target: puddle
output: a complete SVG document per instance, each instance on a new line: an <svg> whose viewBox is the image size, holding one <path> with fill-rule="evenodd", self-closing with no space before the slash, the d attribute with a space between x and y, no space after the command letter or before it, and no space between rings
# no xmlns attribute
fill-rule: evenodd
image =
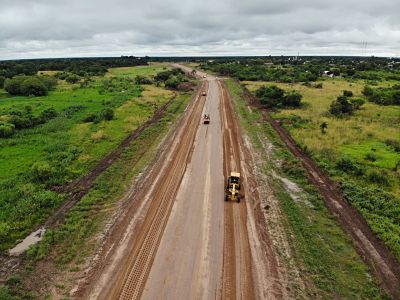
<svg viewBox="0 0 400 300"><path fill-rule="evenodd" d="M10 250L9 249L9 254L15 256L19 255L25 251L29 248L29 246L33 245L40 241L43 237L46 230L45 228L40 228L28 236L20 243Z"/></svg>

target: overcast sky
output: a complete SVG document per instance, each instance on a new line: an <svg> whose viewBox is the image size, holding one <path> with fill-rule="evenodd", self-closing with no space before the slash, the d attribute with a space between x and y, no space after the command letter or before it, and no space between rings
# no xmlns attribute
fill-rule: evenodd
<svg viewBox="0 0 400 300"><path fill-rule="evenodd" d="M336 0L332 1L312 0L145 0L0 0L0 59L55 57L143 55L153 56L270 55L354 55L400 56L400 0Z"/></svg>

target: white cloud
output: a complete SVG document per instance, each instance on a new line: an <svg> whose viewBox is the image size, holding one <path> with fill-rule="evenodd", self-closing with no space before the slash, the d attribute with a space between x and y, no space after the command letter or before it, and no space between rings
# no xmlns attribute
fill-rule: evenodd
<svg viewBox="0 0 400 300"><path fill-rule="evenodd" d="M317 0L294 1L290 0L253 0L249 1L235 0L214 1L208 0L199 1L155 0L138 1L126 0L109 1L101 0L72 0L68 1L54 0L0 0L0 59L42 57L67 57L80 56L133 55L240 55L293 54L299 52L304 55L371 55L400 56L400 2L396 0L385 0L386 3L357 0L338 0L329 2ZM368 48L364 52L362 45L364 41L368 41Z"/></svg>

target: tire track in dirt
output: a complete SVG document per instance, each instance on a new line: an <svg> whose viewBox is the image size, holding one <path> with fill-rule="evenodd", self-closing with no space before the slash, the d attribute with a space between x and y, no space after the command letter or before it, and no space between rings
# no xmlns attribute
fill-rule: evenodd
<svg viewBox="0 0 400 300"><path fill-rule="evenodd" d="M126 277L129 273L127 258L132 257L132 253L140 248L140 242L143 242L150 225L152 216L156 213L157 209L164 197L157 192L161 185L166 186L165 182L168 178L167 174L174 171L179 173L176 167L171 168L176 163L173 157L177 153L177 149L184 144L187 148L185 166L192 152L190 141L192 129L195 125L193 118L199 120L204 102L198 91L178 122L175 130L171 132L164 142L157 160L140 182L129 191L121 214L112 226L101 248L96 256L94 267L90 270L86 280L81 282L77 288L75 296L81 299L107 299L118 298ZM172 183L179 186L181 178L171 177L179 182ZM203 83L199 90L207 89L207 83ZM171 193L168 193L168 198L173 198Z"/></svg>
<svg viewBox="0 0 400 300"><path fill-rule="evenodd" d="M180 142L174 152L163 176L151 196L152 202L146 215L146 217L134 248L130 255L126 270L120 273L121 275L117 283L108 298L115 299L139 299L141 295L155 255L170 213L175 197L177 191L189 160L191 151L204 103L204 97L200 97L197 101L186 126L185 134L181 138Z"/></svg>
<svg viewBox="0 0 400 300"><path fill-rule="evenodd" d="M224 257L222 287L222 299L254 299L256 296L254 288L252 268L252 260L248 234L247 233L247 210L246 205L243 201L239 203L229 201L225 203L225 211L224 253ZM226 181L231 171L235 171L240 172L241 168L240 157L240 132L237 125L234 121L235 117L229 98L223 85L219 81L220 91L220 111L223 136L224 160L224 176Z"/></svg>

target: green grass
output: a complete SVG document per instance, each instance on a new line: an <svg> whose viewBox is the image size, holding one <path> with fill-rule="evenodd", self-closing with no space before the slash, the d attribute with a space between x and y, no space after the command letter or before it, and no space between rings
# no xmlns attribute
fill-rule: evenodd
<svg viewBox="0 0 400 300"><path fill-rule="evenodd" d="M377 167L385 169L391 170L395 168L399 162L399 155L393 151L391 147L381 142L373 141L366 141L361 144L356 144L344 145L338 148L339 152L345 156L350 158L358 163ZM372 160L367 158L369 154L372 158Z"/></svg>
<svg viewBox="0 0 400 300"><path fill-rule="evenodd" d="M365 82L360 80L353 80L349 82L343 79L330 79L323 82L323 89L318 89L298 84L276 84L287 90L296 90L302 93L305 105L298 109L285 109L275 112L272 117L282 120L285 127L300 146L308 151L309 155L336 180L345 183L351 183L352 188L347 187L343 191L348 201L360 211L373 230L386 244L393 252L400 261L400 249L398 237L400 222L395 216L397 211L393 203L399 203L400 187L400 153L386 143L388 139L400 144L400 106L383 106L368 102L352 116L340 119L332 117L327 114L330 103L345 90L352 90L356 97L362 97L361 92ZM344 159L349 159L359 171L355 172L347 172L338 168L338 162ZM273 83L257 82L245 82L246 86L253 92L260 86ZM384 201L376 201L376 193L387 194ZM328 126L326 133L322 133L319 127L322 122L326 122ZM391 81L380 81L379 86L393 85ZM375 203L375 205L362 205L361 203ZM362 196L360 192L356 192L360 187L363 191Z"/></svg>
<svg viewBox="0 0 400 300"><path fill-rule="evenodd" d="M148 66L124 67L119 68L115 68L109 69L108 75L107 73L106 76L116 76L129 77L133 78L138 75L143 76L149 77L153 76L162 71L164 71L171 68L169 64L165 63L152 63Z"/></svg>
<svg viewBox="0 0 400 300"><path fill-rule="evenodd" d="M137 86L115 71L116 75L103 78L96 77L87 87L60 82L59 86L46 97L12 97L0 90L0 120L7 120L11 112L16 110L24 111L26 106L31 106L33 115L39 115L45 108L54 107L60 115L46 123L33 128L19 130L11 138L0 138L0 190L0 251L5 251L26 235L60 205L64 197L51 191L52 186L64 185L85 174L103 157L114 149L127 135L153 115L155 109L168 101L172 96L172 92L156 86ZM83 119L92 113L99 114L105 107L114 109L114 120L84 123ZM152 66L129 67L130 74L139 73L153 74L165 66ZM33 169L35 163L48 165L49 169L43 178L36 178ZM115 78L112 85L103 82Z"/></svg>
<svg viewBox="0 0 400 300"><path fill-rule="evenodd" d="M312 280L314 287L307 291L309 298L336 299L381 299L381 295L376 282L370 277L369 270L355 251L349 238L341 229L334 217L329 214L316 188L308 183L303 169L300 163L289 151L269 124L261 122L260 113L257 109L248 110L242 95L241 87L232 80L228 80L227 84L235 104L235 108L239 115L241 124L257 150L263 153L261 141L267 141L273 144L272 160L262 154L264 161L256 163L258 167L269 176L274 192L274 196L278 198L282 209L287 219L287 234L290 240L294 256L302 271L302 276ZM282 176L288 178L299 185L305 191L302 195L303 201L295 202L286 191L281 181L274 179L271 173L272 168ZM282 164L277 164L278 160Z"/></svg>
<svg viewBox="0 0 400 300"><path fill-rule="evenodd" d="M303 107L296 109L283 109L273 114L273 118L288 120L284 125L298 144L310 150L317 160L330 165L330 170L342 158L348 156L355 162L366 168L366 172L375 169L383 169L392 180L392 185L384 188L396 193L400 193L400 181L395 179L399 177L399 170L395 167L400 161L400 154L393 149L384 145L387 139L393 139L400 142L400 106L382 106L368 102L359 110L355 112L353 116L340 119L332 117L327 114L331 102L345 90L352 90L356 98L362 96L361 91L364 86L364 81L357 81L349 82L343 79L330 79L322 82L324 88L318 89L298 84L287 84L260 82L243 82L253 92L259 87L263 85L275 84L286 90L297 90L303 95ZM364 158L367 153L374 152L374 148L378 153L376 162L372 163ZM319 125L324 122L329 124L325 134L321 132Z"/></svg>

